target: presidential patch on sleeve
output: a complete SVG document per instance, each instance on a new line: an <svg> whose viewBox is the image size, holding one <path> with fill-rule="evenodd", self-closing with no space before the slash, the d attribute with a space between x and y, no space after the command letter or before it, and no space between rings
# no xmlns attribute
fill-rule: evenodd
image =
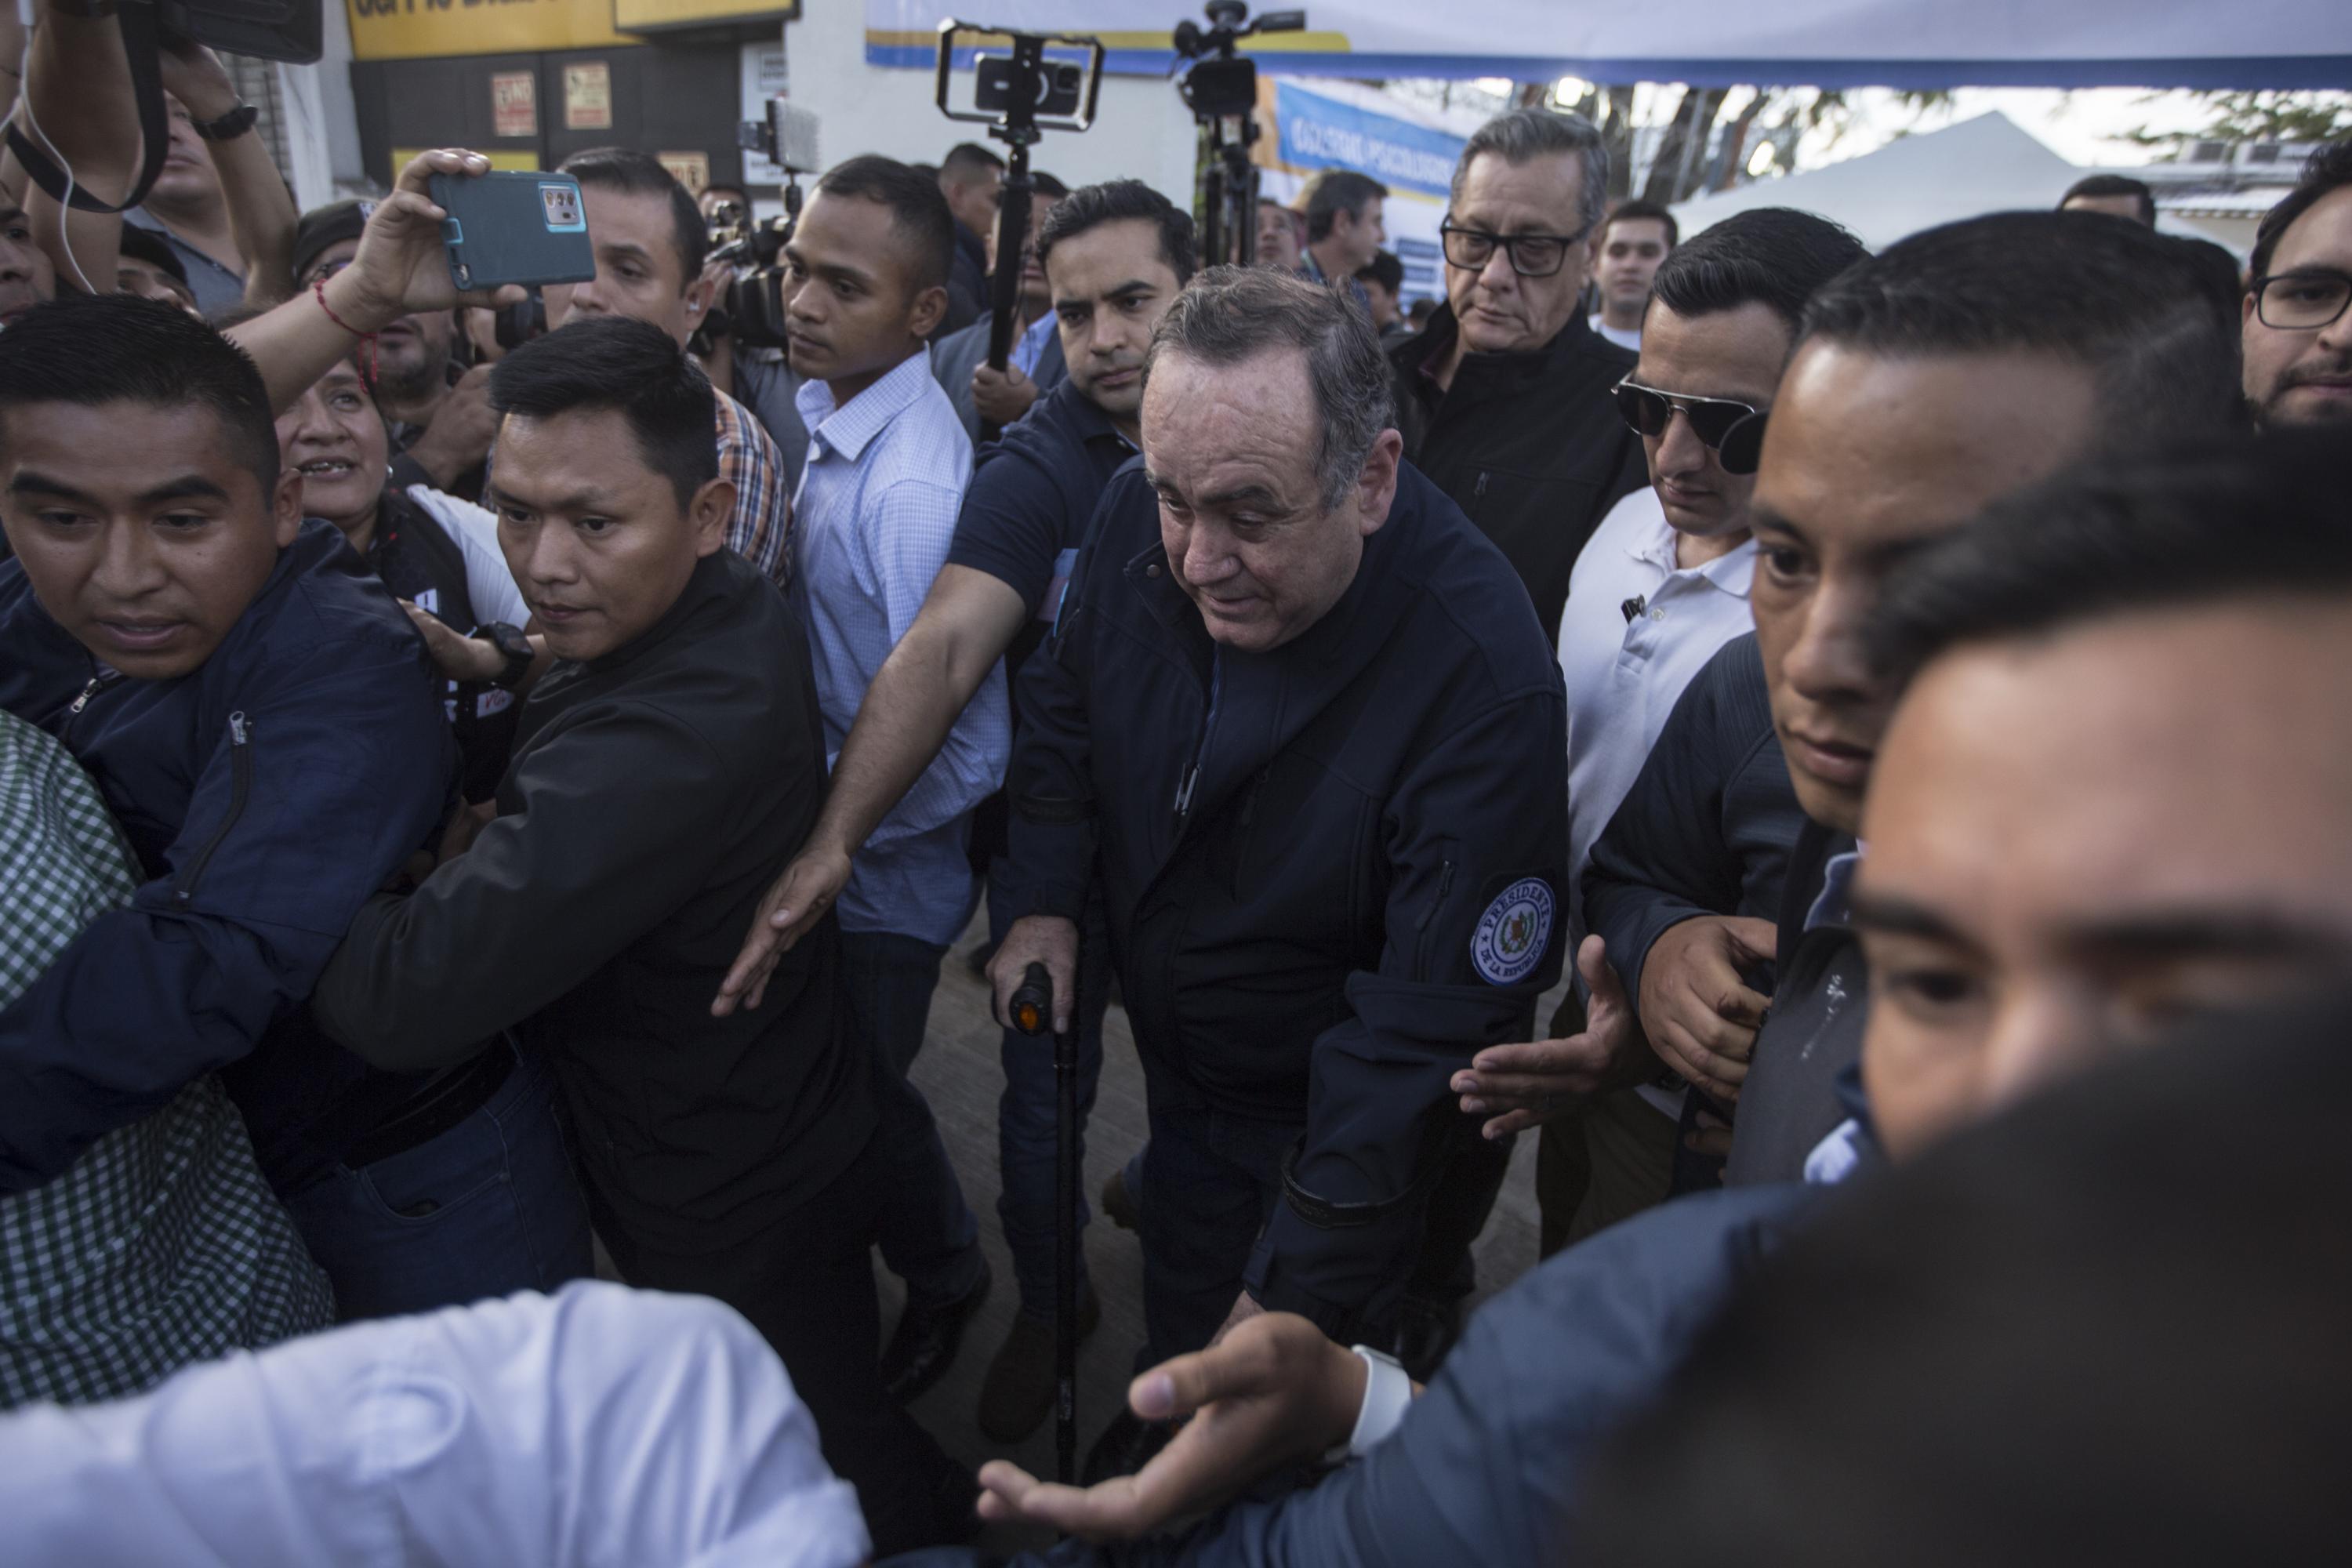
<svg viewBox="0 0 2352 1568"><path fill-rule="evenodd" d="M1483 978L1496 985L1511 985L1522 980L1537 967L1548 947L1556 910L1553 891L1543 879L1530 877L1511 883L1490 901L1475 930L1471 945L1475 968Z"/></svg>

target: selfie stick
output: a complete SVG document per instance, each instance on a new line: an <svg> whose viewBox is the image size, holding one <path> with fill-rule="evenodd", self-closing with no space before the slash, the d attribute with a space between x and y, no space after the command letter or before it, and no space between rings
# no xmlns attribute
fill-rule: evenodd
<svg viewBox="0 0 2352 1568"><path fill-rule="evenodd" d="M1075 1028L1053 1033L1053 1052L1057 1097L1056 1127L1056 1211L1055 1298L1056 1456L1057 1479L1066 1486L1073 1480L1076 1441L1075 1394L1077 1328L1077 1090ZM1054 985L1044 963L1031 963L1012 999L1010 1012L1016 1029L1034 1037L1051 1026Z"/></svg>

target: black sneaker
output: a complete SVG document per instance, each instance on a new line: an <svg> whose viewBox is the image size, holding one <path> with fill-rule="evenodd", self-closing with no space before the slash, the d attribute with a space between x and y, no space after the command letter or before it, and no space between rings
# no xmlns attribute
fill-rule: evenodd
<svg viewBox="0 0 2352 1568"><path fill-rule="evenodd" d="M881 1357L881 1373L889 1394L902 1404L914 1400L945 1375L955 1359L964 1331L987 1297L992 1282L992 1273L983 1258L978 1280L963 1298L941 1307L925 1307L908 1302Z"/></svg>

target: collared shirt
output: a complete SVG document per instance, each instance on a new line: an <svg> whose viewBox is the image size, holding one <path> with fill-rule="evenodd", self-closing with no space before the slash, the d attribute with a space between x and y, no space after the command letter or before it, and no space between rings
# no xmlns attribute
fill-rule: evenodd
<svg viewBox="0 0 2352 1568"><path fill-rule="evenodd" d="M786 584L791 568L789 540L793 509L784 460L774 441L752 413L727 394L715 392L719 476L734 482L736 498L727 533L727 544L782 587Z"/></svg>
<svg viewBox="0 0 2352 1568"><path fill-rule="evenodd" d="M199 312L208 317L216 311L242 303L247 284L244 276L179 237L143 207L135 207L123 215L124 222L152 233L162 239L181 261Z"/></svg>
<svg viewBox="0 0 2352 1568"><path fill-rule="evenodd" d="M1014 343L1009 354L1010 364L1024 375L1034 375L1039 359L1049 342L1058 329L1058 316L1049 310L1021 334Z"/></svg>
<svg viewBox="0 0 2352 1568"><path fill-rule="evenodd" d="M1557 647L1569 707L1569 801L1571 865L1570 930L1581 941L1580 882L1592 846L1619 809L1685 688L1725 644L1752 628L1748 599L1757 550L1752 539L1696 569L1676 566L1676 537L1654 489L1646 486L1620 500L1595 531L1574 567Z"/></svg>
<svg viewBox="0 0 2352 1568"><path fill-rule="evenodd" d="M931 375L928 353L919 350L842 407L824 381L803 383L796 402L812 437L799 494L789 595L807 631L830 764L836 759L875 673L913 622L949 552L971 463L971 449L951 405ZM1008 706L1002 669L992 669L956 722L939 755L860 850L838 906L844 930L889 931L943 945L959 934L971 911L975 888L965 847L970 811L1002 782L1009 747Z"/></svg>
<svg viewBox="0 0 2352 1568"><path fill-rule="evenodd" d="M1360 280L1351 276L1335 280L1327 275L1311 250L1302 249L1298 275L1308 281L1328 286L1344 281L1344 291L1369 317L1370 313L1369 296Z"/></svg>
<svg viewBox="0 0 2352 1568"><path fill-rule="evenodd" d="M692 1568L852 1568L870 1552L854 1489L826 1468L814 1423L775 1354L739 1314L713 1300L583 1280L551 1297L529 1292L432 1313L359 1323L201 1365L144 1397L69 1410L47 1405L0 1420L0 1499L13 1562L91 1565L232 1562L252 1568L333 1563L357 1568L432 1563L496 1563L501 1568L579 1568L660 1563Z"/></svg>

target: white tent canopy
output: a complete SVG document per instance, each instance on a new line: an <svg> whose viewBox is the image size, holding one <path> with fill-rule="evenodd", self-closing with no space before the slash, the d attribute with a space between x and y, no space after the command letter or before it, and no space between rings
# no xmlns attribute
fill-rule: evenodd
<svg viewBox="0 0 2352 1568"><path fill-rule="evenodd" d="M2082 172L1997 110L1933 132L1905 136L1871 153L1803 173L1758 182L1686 201L1674 209L1685 238L1736 212L1768 206L1790 207L1824 216L1851 228L1873 251L1926 227L1996 210L2052 207Z"/></svg>

